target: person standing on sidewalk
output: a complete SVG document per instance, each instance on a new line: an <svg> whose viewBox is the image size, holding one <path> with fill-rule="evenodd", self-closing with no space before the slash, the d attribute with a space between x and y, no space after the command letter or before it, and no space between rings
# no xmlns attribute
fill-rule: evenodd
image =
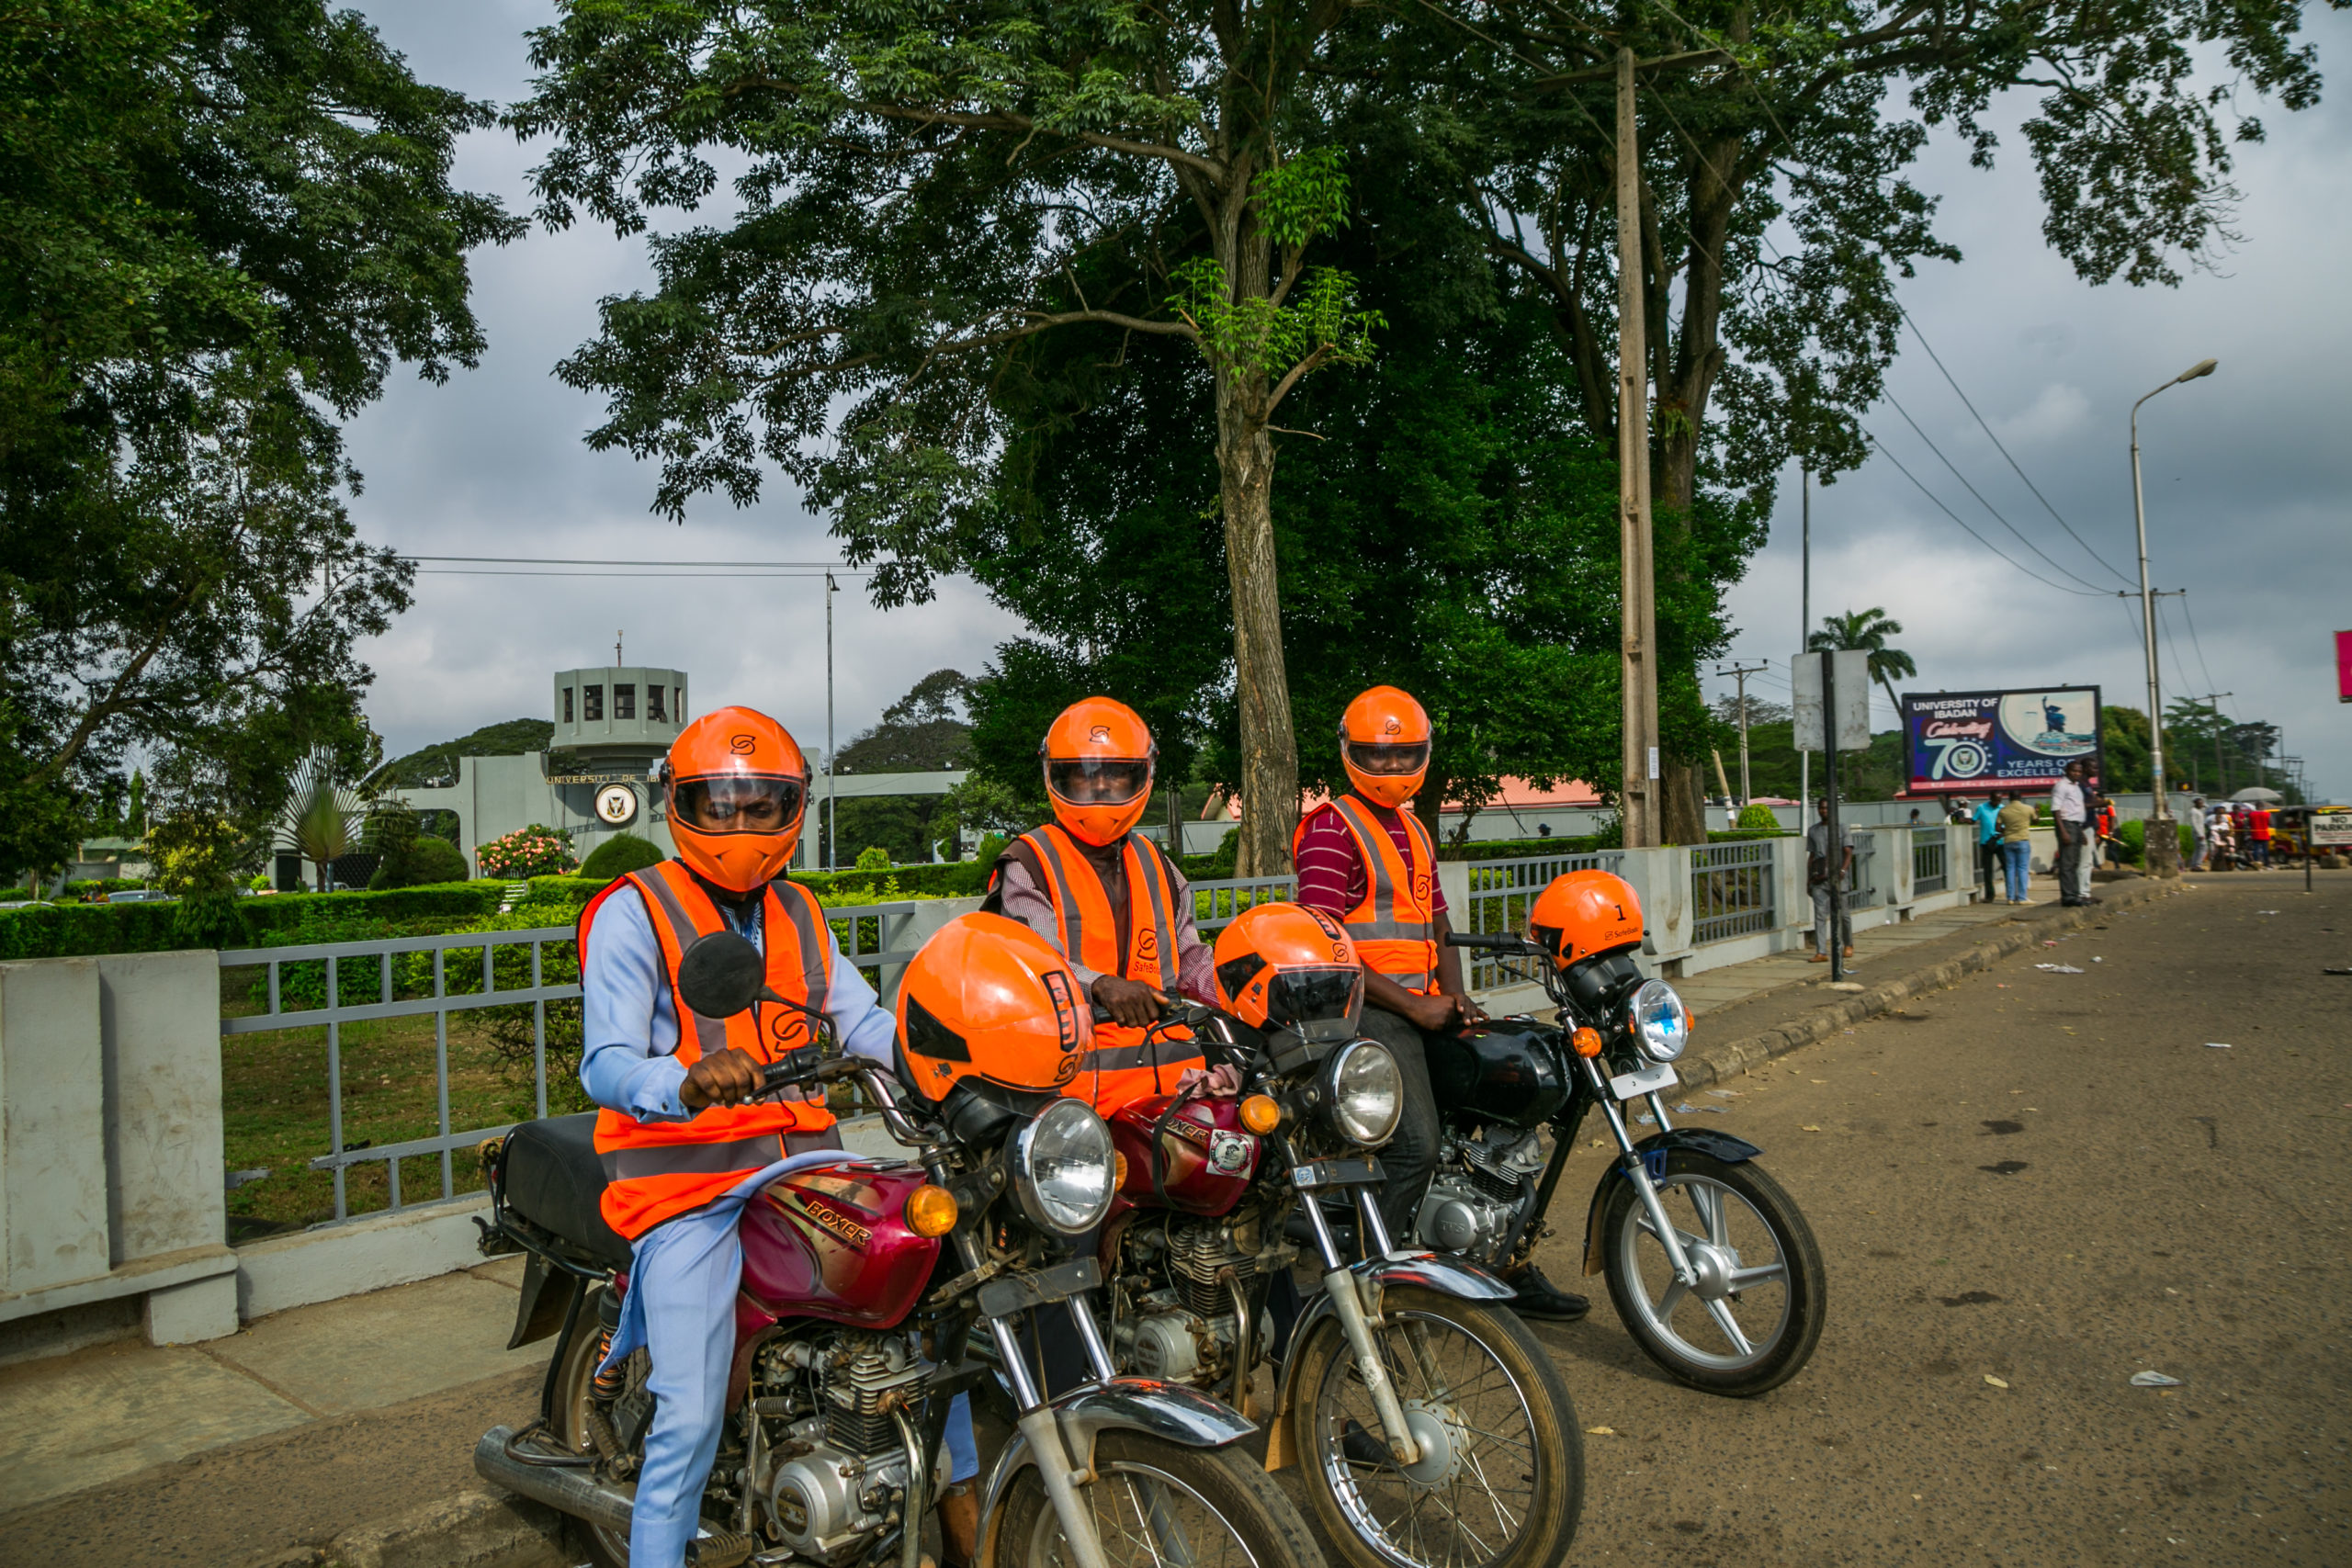
<svg viewBox="0 0 2352 1568"><path fill-rule="evenodd" d="M2085 766L2079 760L2066 763L2063 777L2052 784L2051 803L2058 843L2053 858L2063 906L2081 907L2092 901L2087 894L2089 839L2089 806L2084 786Z"/></svg>
<svg viewBox="0 0 2352 1568"><path fill-rule="evenodd" d="M2194 798L2188 818L2192 836L2191 853L2188 870L2199 871L2204 869L2210 845L2210 829L2205 800L2200 796Z"/></svg>
<svg viewBox="0 0 2352 1568"><path fill-rule="evenodd" d="M2032 807L2025 803L2020 792L2011 791L2007 804L1996 814L1996 843L2003 862L2007 903L2022 906L2029 903L2031 843L2030 832L2035 815Z"/></svg>
<svg viewBox="0 0 2352 1568"><path fill-rule="evenodd" d="M2270 866L2270 849L2273 833L2273 818L2267 806L2256 803L2249 812L2250 863L2267 869Z"/></svg>
<svg viewBox="0 0 2352 1568"><path fill-rule="evenodd" d="M1995 886L2003 860L2002 835L1998 826L2001 800L1996 792L1989 795L1973 810L1971 817L1977 829L1976 852L1984 901L1990 903L1995 896Z"/></svg>
<svg viewBox="0 0 2352 1568"><path fill-rule="evenodd" d="M1831 955L1831 926L1834 905L1833 887L1849 886L1854 855L1852 826L1840 823L1837 853L1832 852L1827 800L1826 795L1816 800L1817 820L1807 831L1808 874L1815 915L1815 950L1810 962L1828 963ZM1836 938L1848 960L1853 956L1850 908L1836 908ZM1836 865L1834 884L1831 866Z"/></svg>

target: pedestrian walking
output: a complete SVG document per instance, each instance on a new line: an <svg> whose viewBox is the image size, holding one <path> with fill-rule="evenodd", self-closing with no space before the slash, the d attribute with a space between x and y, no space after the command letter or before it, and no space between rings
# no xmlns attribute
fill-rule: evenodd
<svg viewBox="0 0 2352 1568"><path fill-rule="evenodd" d="M2210 848L2211 831L2206 802L2202 796L2193 798L2188 817L2188 824L2192 836L2191 852L2188 869L2192 871L2204 870Z"/></svg>
<svg viewBox="0 0 2352 1568"><path fill-rule="evenodd" d="M2051 805L2058 841L2053 859L2059 884L2062 906L2081 907L2093 901L2087 891L2091 827L2089 800L2084 786L2085 764L2079 760L2066 763L2063 776L2052 784Z"/></svg>
<svg viewBox="0 0 2352 1568"><path fill-rule="evenodd" d="M1840 823L1837 852L1832 852L1826 796L1816 801L1817 821L1807 829L1808 875L1815 913L1815 951L1810 962L1827 963L1831 954L1831 925L1834 908L1837 928L1836 938L1847 959L1853 956L1850 908L1833 897L1833 887L1849 886L1854 853L1853 826Z"/></svg>
<svg viewBox="0 0 2352 1568"><path fill-rule="evenodd" d="M1976 856L1984 902L1990 903L1995 896L1995 883L2001 874L2002 852L2000 833L1997 823L2002 803L1997 792L1987 795L1972 812L1971 817L1976 828Z"/></svg>
<svg viewBox="0 0 2352 1568"><path fill-rule="evenodd" d="M2267 869L2270 864L2270 847L2273 836L2273 817L2267 806L2256 804L2250 813L2250 844L2252 863Z"/></svg>
<svg viewBox="0 0 2352 1568"><path fill-rule="evenodd" d="M1995 817L1996 841L2003 863L2007 902L2013 905L2028 905L2030 871L2031 837L2034 811L2024 800L2020 792L2012 791Z"/></svg>
<svg viewBox="0 0 2352 1568"><path fill-rule="evenodd" d="M2102 858L2109 866L2120 865L2121 845L2116 835L2117 815L2112 799L2101 794L2095 798L2094 816L2097 831L2095 863Z"/></svg>

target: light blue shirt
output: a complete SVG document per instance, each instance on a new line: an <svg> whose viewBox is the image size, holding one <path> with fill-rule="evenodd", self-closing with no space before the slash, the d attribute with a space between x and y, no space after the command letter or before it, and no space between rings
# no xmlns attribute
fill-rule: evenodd
<svg viewBox="0 0 2352 1568"><path fill-rule="evenodd" d="M1989 798L1973 808L1973 817L1979 829L1979 844L1992 842L1998 837L1997 823L1997 806Z"/></svg>
<svg viewBox="0 0 2352 1568"><path fill-rule="evenodd" d="M596 912L589 958L582 974L583 1051L579 1077L594 1102L641 1121L685 1121L696 1114L684 1107L679 1092L687 1070L675 1057L680 1030L662 951L641 896L633 891L614 893ZM894 1060L895 1025L861 973L845 960L829 926L831 979L826 1010L845 1052L889 1066ZM724 904L718 907L728 925L764 951L759 904L754 903L741 920Z"/></svg>

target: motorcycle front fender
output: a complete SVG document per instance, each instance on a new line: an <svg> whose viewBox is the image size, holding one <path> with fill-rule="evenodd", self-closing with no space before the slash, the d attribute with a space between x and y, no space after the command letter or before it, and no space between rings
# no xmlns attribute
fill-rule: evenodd
<svg viewBox="0 0 2352 1568"><path fill-rule="evenodd" d="M1759 1157L1761 1149L1734 1135L1711 1129L1684 1127L1656 1134L1634 1144L1634 1150L1656 1179L1668 1152L1689 1150L1731 1165ZM1583 1272L1589 1277L1602 1269L1600 1220L1613 1183L1625 1179L1622 1159L1612 1163L1597 1184L1589 1204Z"/></svg>
<svg viewBox="0 0 2352 1568"><path fill-rule="evenodd" d="M1351 1264L1348 1271L1357 1279L1368 1316L1378 1317L1383 1295L1389 1288L1416 1287L1460 1299L1477 1301L1506 1301L1516 1295L1515 1291L1485 1269L1456 1256L1418 1252L1396 1253ZM1316 1295L1303 1309L1289 1336L1290 1353L1285 1355L1277 1381L1268 1447L1267 1470L1277 1471L1295 1462L1295 1438L1289 1419L1299 1358L1296 1351L1319 1322L1334 1314L1328 1292Z"/></svg>
<svg viewBox="0 0 2352 1568"><path fill-rule="evenodd" d="M1209 1450L1227 1446L1257 1431L1256 1426L1212 1396L1186 1387L1149 1379L1121 1377L1105 1383L1083 1385L1048 1402L1074 1466L1091 1473L1096 1438L1105 1430L1134 1430L1185 1447ZM981 1560L992 1561L1000 1505L1019 1472L1037 1463L1029 1438L1015 1427L989 1473L982 1497L982 1536L989 1544Z"/></svg>

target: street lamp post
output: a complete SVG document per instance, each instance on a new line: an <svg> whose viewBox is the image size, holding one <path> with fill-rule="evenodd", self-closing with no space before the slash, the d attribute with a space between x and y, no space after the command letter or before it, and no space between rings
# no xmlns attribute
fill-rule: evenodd
<svg viewBox="0 0 2352 1568"><path fill-rule="evenodd" d="M837 811L834 794L834 702L833 598L838 590L833 575L829 571L825 575L827 711L825 830L825 869L830 873L837 868Z"/></svg>
<svg viewBox="0 0 2352 1568"><path fill-rule="evenodd" d="M2136 422L2140 406L2171 386L2207 376L2215 370L2218 361L2207 357L2134 402L2131 414L2131 457L2137 535L2151 743L2152 788L2154 798L2152 826L2145 839L2145 864L2149 875L2179 875L2178 842L2173 828L2165 775L2156 637L2149 573L2143 487Z"/></svg>

